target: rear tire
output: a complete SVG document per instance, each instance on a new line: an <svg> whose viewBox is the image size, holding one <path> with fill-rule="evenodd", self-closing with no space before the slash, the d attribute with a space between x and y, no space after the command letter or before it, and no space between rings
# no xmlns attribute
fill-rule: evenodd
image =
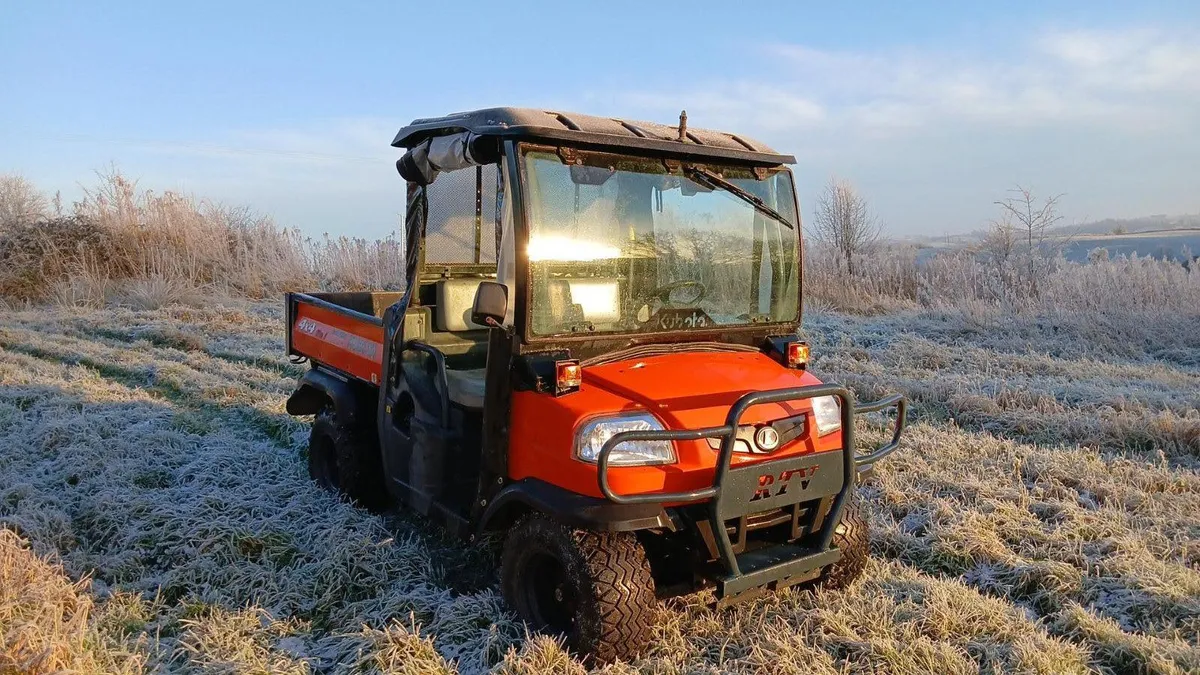
<svg viewBox="0 0 1200 675"><path fill-rule="evenodd" d="M503 596L515 612L537 628L564 635L569 647L596 664L635 657L644 651L649 642L657 611L654 581L643 548L631 532L599 532L569 528L538 513L524 518L508 533L502 556L501 579Z"/></svg>
<svg viewBox="0 0 1200 675"><path fill-rule="evenodd" d="M388 507L388 496L383 479L382 459L374 430L340 422L333 405L322 408L314 420L309 444L308 461L310 477L322 488L338 494L363 507L373 511L380 511Z"/></svg>
<svg viewBox="0 0 1200 675"><path fill-rule="evenodd" d="M842 557L825 571L816 583L817 587L839 590L847 587L863 574L869 554L869 529L856 498L850 495L844 508L841 521L836 529L832 542L842 553Z"/></svg>

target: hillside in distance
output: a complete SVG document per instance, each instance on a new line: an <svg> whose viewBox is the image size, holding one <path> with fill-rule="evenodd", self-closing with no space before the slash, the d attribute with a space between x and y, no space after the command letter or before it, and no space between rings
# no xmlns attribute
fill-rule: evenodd
<svg viewBox="0 0 1200 675"><path fill-rule="evenodd" d="M1166 215L1161 214L1128 219L1110 218L1050 228L1045 233L1045 245L1060 249L1066 259L1073 262L1084 262L1095 249L1104 249L1110 257L1133 255L1184 262L1196 259L1200 252L1200 214ZM923 252L917 259L924 261L941 251L968 250L979 251L987 234L986 230L962 234L907 238L900 241L916 246Z"/></svg>
<svg viewBox="0 0 1200 675"><path fill-rule="evenodd" d="M1053 228L1050 232L1056 235L1115 235L1167 231L1192 230L1200 230L1200 214L1167 215L1159 214L1127 219L1107 218L1076 225L1070 225Z"/></svg>

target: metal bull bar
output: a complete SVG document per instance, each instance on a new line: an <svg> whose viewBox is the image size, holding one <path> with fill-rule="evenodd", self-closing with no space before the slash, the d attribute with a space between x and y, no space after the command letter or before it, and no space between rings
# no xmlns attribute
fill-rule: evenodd
<svg viewBox="0 0 1200 675"><path fill-rule="evenodd" d="M746 393L730 409L724 425L691 430L638 430L617 433L603 445L597 460L599 489L606 498L618 504L632 504L709 501L709 521L720 560L727 573L725 578L716 580L718 599L810 572L837 561L842 554L830 546L849 494L853 491L858 472L893 453L898 447L905 424L907 401L899 394L890 395L874 402L858 405L853 394L841 385L824 384ZM726 521L750 513L796 503L795 496L781 493L751 502L744 493L760 485L760 477L769 474L790 475L789 471L805 471L805 467L813 464L814 455L792 456L731 468L738 427L745 411L755 405L813 398L831 395L840 400L842 475L828 486L837 485L837 495L823 524L815 546L782 544L761 552L737 556L725 525ZM622 495L612 491L608 475L610 455L617 446L628 441L694 441L710 438L722 439L713 485L685 492ZM891 441L863 455L856 455L854 419L858 414L882 411L896 407L895 429Z"/></svg>

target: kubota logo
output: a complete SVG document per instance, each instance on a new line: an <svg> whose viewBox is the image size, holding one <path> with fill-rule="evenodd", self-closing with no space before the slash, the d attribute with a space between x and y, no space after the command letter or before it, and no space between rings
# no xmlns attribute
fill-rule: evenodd
<svg viewBox="0 0 1200 675"><path fill-rule="evenodd" d="M772 474L764 474L759 477L758 486L750 501L755 501L787 494L791 481L798 478L800 491L807 490L815 473L819 470L819 465L781 471L778 475Z"/></svg>

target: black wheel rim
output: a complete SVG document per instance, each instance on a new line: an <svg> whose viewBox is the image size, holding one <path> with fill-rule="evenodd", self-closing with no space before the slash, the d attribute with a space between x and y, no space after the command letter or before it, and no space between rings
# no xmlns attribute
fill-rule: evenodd
<svg viewBox="0 0 1200 675"><path fill-rule="evenodd" d="M313 455L317 469L317 482L322 488L332 491L337 491L339 484L338 468L332 439L324 435L319 435L313 438L309 450Z"/></svg>
<svg viewBox="0 0 1200 675"><path fill-rule="evenodd" d="M574 592L568 580L565 569L558 559L546 553L540 552L531 555L526 565L525 576L527 582L525 586L526 604L532 614L530 618L543 627L559 634L569 634L573 629L577 602Z"/></svg>

